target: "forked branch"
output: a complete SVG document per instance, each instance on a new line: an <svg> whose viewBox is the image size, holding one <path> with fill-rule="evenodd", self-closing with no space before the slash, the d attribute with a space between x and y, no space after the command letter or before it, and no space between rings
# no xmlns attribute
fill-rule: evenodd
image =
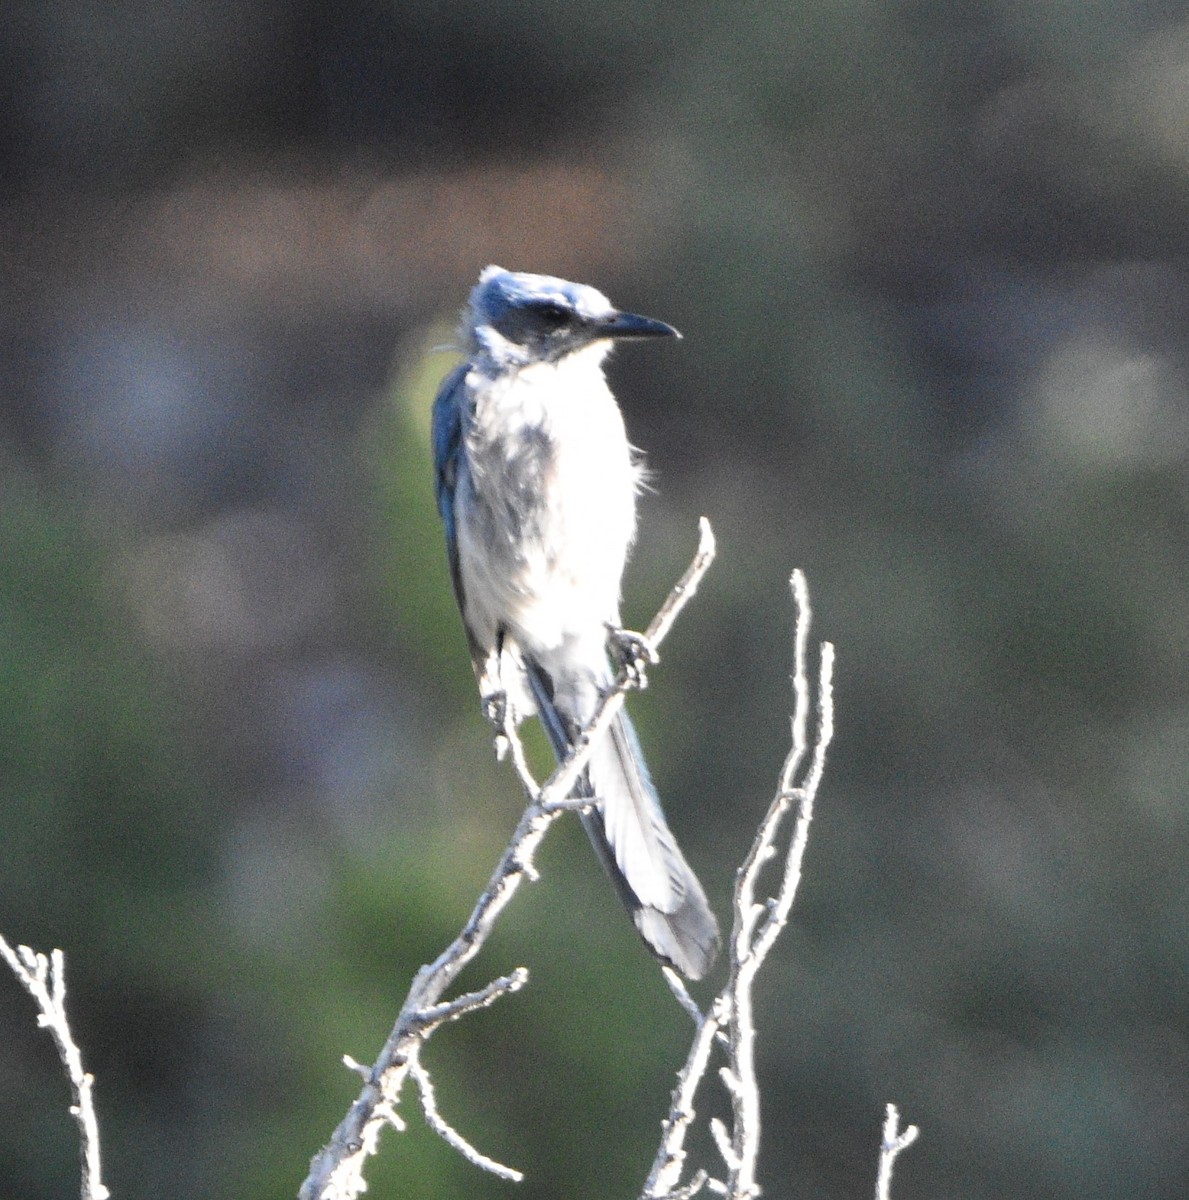
<svg viewBox="0 0 1189 1200"><path fill-rule="evenodd" d="M731 1130L716 1120L710 1127L726 1169L725 1180L704 1179L709 1188L736 1200L749 1200L760 1193L756 1178L760 1130L760 1096L755 1074L752 993L755 977L780 932L787 923L800 879L815 797L824 771L825 755L833 734L832 671L833 645L822 643L816 690L816 735L811 745L809 733L813 704L807 661L808 635L811 617L804 575L798 570L791 579L795 611L794 633L792 745L781 772L777 790L735 880L728 981L705 1014L699 1014L679 980L670 974L668 981L685 1008L695 1016L697 1031L678 1081L653 1167L642 1193L642 1200L661 1200L686 1191L699 1180L681 1187L686 1157L683 1141L696 1115L693 1102L697 1088L708 1071L716 1046L724 1048L727 1060L719 1074L732 1105ZM779 857L783 864L775 893L762 903L755 899L764 867ZM796 820L782 856L777 848L782 826L796 805Z"/></svg>
<svg viewBox="0 0 1189 1200"><path fill-rule="evenodd" d="M460 934L434 962L422 967L414 979L391 1034L366 1077L362 1091L328 1143L312 1160L310 1171L300 1191L300 1200L350 1200L365 1191L364 1167L368 1158L377 1151L381 1130L398 1125L397 1108L406 1077L413 1073L428 1123L450 1143L477 1164L506 1178L519 1178L519 1173L480 1154L440 1116L429 1078L419 1058L421 1046L442 1023L518 989L528 980L523 968L468 995L444 1002L442 996L481 948L499 916L526 877L534 877L533 859L551 823L568 807L567 800L588 761L592 746L623 705L625 692L640 681L633 673L625 671L603 698L592 721L567 758L541 787L528 770L515 730L505 730L529 803L507 848ZM714 557L714 538L708 522L702 518L698 552L643 635L648 645L658 647L696 590Z"/></svg>
<svg viewBox="0 0 1189 1200"><path fill-rule="evenodd" d="M755 977L789 919L799 885L814 807L833 733L833 645L821 644L815 687L811 683L808 665L808 637L811 619L807 585L803 573L797 570L790 579L794 602L792 743L779 777L776 793L736 876L728 980L705 1014L699 1011L677 975L666 970L666 977L678 1000L695 1021L695 1036L678 1080L653 1166L640 1200L684 1200L704 1188L733 1200L752 1200L760 1194L757 1173L761 1129L760 1096L755 1070L755 1032L752 995ZM727 1058L718 1073L731 1105L730 1127L715 1118L708 1125L725 1168L722 1180L699 1170L683 1185L687 1156L684 1140L696 1117L693 1100L718 1050ZM898 1135L890 1105L880 1163L878 1200L888 1200L892 1161L917 1136L915 1126ZM774 893L758 901L764 868L775 861L781 866ZM795 810L791 832L785 821Z"/></svg>
<svg viewBox="0 0 1189 1200"><path fill-rule="evenodd" d="M110 1192L101 1179L99 1129L94 1106L94 1078L83 1069L81 1053L70 1029L65 1004L65 967L63 951L55 948L48 957L21 944L15 950L0 935L0 953L20 982L33 998L39 1009L38 1024L50 1032L68 1078L72 1092L71 1114L79 1126L82 1200L108 1200Z"/></svg>

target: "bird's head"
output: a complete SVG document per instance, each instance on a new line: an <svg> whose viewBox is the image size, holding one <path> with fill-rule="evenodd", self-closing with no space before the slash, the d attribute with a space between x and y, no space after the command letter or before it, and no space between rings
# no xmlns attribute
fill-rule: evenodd
<svg viewBox="0 0 1189 1200"><path fill-rule="evenodd" d="M568 355L601 342L608 350L613 339L680 336L674 328L664 322L615 309L606 296L592 287L545 275L507 271L494 265L486 268L472 292L464 326L464 338L469 350L485 355L498 367L521 367L540 362L555 362Z"/></svg>

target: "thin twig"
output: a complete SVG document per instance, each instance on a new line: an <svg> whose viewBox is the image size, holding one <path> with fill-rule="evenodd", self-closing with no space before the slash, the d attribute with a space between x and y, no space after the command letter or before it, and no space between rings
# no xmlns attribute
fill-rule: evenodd
<svg viewBox="0 0 1189 1200"><path fill-rule="evenodd" d="M680 1005L692 1019L696 1027L701 1024L703 1016L696 1003L690 995L685 983L674 969L666 965L662 969L662 975Z"/></svg>
<svg viewBox="0 0 1189 1200"><path fill-rule="evenodd" d="M795 615L794 620L792 745L781 770L777 791L736 876L729 979L705 1018L701 1020L675 1089L670 1112L663 1126L662 1141L641 1196L653 1200L678 1192L685 1156L684 1139L693 1118L692 1098L709 1065L710 1051L715 1044L724 1044L729 1062L718 1073L731 1103L731 1130L716 1118L709 1128L729 1173L725 1185L708 1179L705 1186L734 1200L749 1200L760 1192L756 1181L760 1128L759 1090L755 1074L752 993L755 976L789 918L801 876L813 808L833 730L832 685L833 647L823 643L817 687L817 727L808 769L803 768L810 749L808 733L813 700L806 662L811 614L804 575L798 570L791 578ZM798 816L788 844L777 894L761 904L756 898L761 871L778 853L775 845L783 823L795 803Z"/></svg>
<svg viewBox="0 0 1189 1200"><path fill-rule="evenodd" d="M418 1014L418 1019L423 1036L438 1025L455 1020L471 1012L491 1006L497 999L520 990L528 981L528 971L524 968L518 968L511 973L490 982L482 988L459 996L452 1000L427 1007Z"/></svg>
<svg viewBox="0 0 1189 1200"><path fill-rule="evenodd" d="M669 1112L662 1126L662 1139L650 1173L641 1194L642 1200L658 1200L680 1190L680 1181L686 1158L684 1143L685 1136L696 1115L693 1103L697 1089L706 1072L717 1033L721 1027L719 1017L713 1011L701 1017L685 1064L679 1073Z"/></svg>
<svg viewBox="0 0 1189 1200"><path fill-rule="evenodd" d="M0 953L40 1009L38 1024L49 1030L67 1075L72 1091L71 1113L80 1129L81 1200L108 1200L110 1192L101 1180L99 1129L94 1106L94 1077L84 1070L80 1050L71 1032L65 1006L66 989L64 956L62 950L54 949L49 957L20 944L15 952L0 935Z"/></svg>
<svg viewBox="0 0 1189 1200"><path fill-rule="evenodd" d="M408 1063L409 1072L418 1088L426 1121L432 1130L471 1163L501 1178L514 1182L523 1182L524 1174L481 1153L442 1117L436 1103L436 1098L431 1079L418 1057L414 1055Z"/></svg>
<svg viewBox="0 0 1189 1200"><path fill-rule="evenodd" d="M785 862L784 877L774 903L770 906L768 918L757 937L753 947L753 955L762 962L776 938L787 923L800 882L815 798L825 768L825 752L833 736L833 700L832 681L834 661L834 646L823 642L818 690L818 735L808 772L803 785L788 794L798 800L798 814L793 836Z"/></svg>
<svg viewBox="0 0 1189 1200"><path fill-rule="evenodd" d="M791 720L791 748L783 767L780 779L780 791L787 792L791 790L795 776L808 745L807 732L810 707L810 688L806 664L809 628L811 619L807 581L801 569L795 569L790 578L794 608L794 656L792 682L794 697L794 708Z"/></svg>
<svg viewBox="0 0 1189 1200"><path fill-rule="evenodd" d="M432 963L422 967L415 976L397 1020L361 1092L333 1134L331 1141L315 1156L299 1194L300 1200L352 1200L365 1190L364 1168L367 1158L377 1151L380 1132L390 1122L410 1070L424 1070L417 1061L418 1048L442 1020L441 996L481 948L499 916L525 878L535 878L534 857L550 825L566 808L560 804L570 795L585 768L594 745L621 707L633 681L625 675L604 695L587 730L542 787L535 786L513 729L509 737L514 763L530 800L511 840L464 927L448 948ZM708 521L701 519L698 552L644 634L652 647L660 644L694 593L714 558L714 539ZM492 1000L516 988L490 985ZM471 1160L485 1166L484 1155ZM420 1083L423 1105L426 1089Z"/></svg>
<svg viewBox="0 0 1189 1200"><path fill-rule="evenodd" d="M914 1125L907 1126L903 1131L899 1131L899 1113L896 1105L889 1103L886 1108L881 1144L876 1191L876 1200L890 1200L891 1178L896 1157L919 1137L919 1128Z"/></svg>
<svg viewBox="0 0 1189 1200"><path fill-rule="evenodd" d="M810 692L806 666L806 646L811 617L804 575L796 570L791 579L795 611L792 748L781 774L778 792L737 881L731 969L726 991L730 1001L728 1030L733 1123L731 1156L728 1162L728 1195L734 1200L749 1200L760 1193L756 1177L760 1139L760 1094L755 1072L753 982L774 942L787 923L799 884L814 802L832 732L832 685L833 647L823 644L818 685L818 730L810 768L801 787L793 784L807 754ZM779 888L768 904L756 904L755 893L763 866L771 856L778 830L795 799L798 817L786 855Z"/></svg>
<svg viewBox="0 0 1189 1200"><path fill-rule="evenodd" d="M707 1173L703 1170L698 1170L688 1184L658 1199L659 1200L690 1200L705 1187L709 1186L713 1189L715 1181L711 1180Z"/></svg>

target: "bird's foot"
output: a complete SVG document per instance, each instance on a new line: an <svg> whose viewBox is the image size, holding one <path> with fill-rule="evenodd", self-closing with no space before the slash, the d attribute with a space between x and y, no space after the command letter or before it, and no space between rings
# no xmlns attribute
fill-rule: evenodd
<svg viewBox="0 0 1189 1200"><path fill-rule="evenodd" d="M649 639L642 633L609 626L608 644L622 678L632 687L641 690L647 687L647 669L659 662L659 654Z"/></svg>
<svg viewBox="0 0 1189 1200"><path fill-rule="evenodd" d="M506 691L501 689L485 693L480 697L484 715L495 731L494 745L497 761L502 761L509 750L510 740L508 731L511 712Z"/></svg>

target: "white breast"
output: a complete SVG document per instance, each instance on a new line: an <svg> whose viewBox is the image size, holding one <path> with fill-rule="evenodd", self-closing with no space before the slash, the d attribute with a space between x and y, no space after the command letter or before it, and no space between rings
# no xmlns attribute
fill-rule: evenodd
<svg viewBox="0 0 1189 1200"><path fill-rule="evenodd" d="M543 657L573 641L596 642L600 655L608 623L619 624L620 575L635 532L635 500L640 474L626 436L621 415L600 368L606 347L596 345L553 364L543 363L492 378L473 372L467 381L476 396L475 416L466 434L471 516L458 522L459 552L469 627L478 635L492 640L498 627L507 627L526 651Z"/></svg>

